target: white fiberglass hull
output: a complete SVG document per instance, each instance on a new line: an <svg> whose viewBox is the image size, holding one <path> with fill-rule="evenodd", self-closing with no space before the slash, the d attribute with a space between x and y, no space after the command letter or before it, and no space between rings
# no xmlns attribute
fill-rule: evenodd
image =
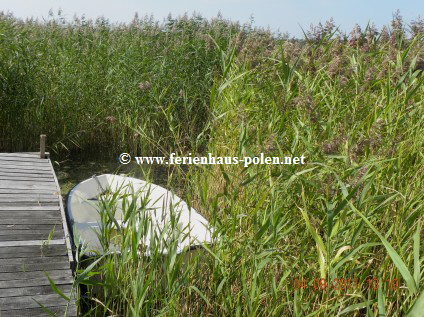
<svg viewBox="0 0 424 317"><path fill-rule="evenodd" d="M123 231L131 227L134 230L140 230L139 250L143 250L145 255L149 255L153 252L164 254L168 253L171 249L179 253L185 250L212 242L212 231L206 219L198 213L179 197L162 187L134 178L109 174L105 174L87 179L74 187L68 195L67 204L67 211L75 245L82 244L87 246L87 253L104 253L105 251L98 237L103 223L100 212L106 212L101 207L101 201L113 197L113 219L108 216L112 226L119 226ZM115 246L109 246L109 251L120 251L118 242Z"/></svg>

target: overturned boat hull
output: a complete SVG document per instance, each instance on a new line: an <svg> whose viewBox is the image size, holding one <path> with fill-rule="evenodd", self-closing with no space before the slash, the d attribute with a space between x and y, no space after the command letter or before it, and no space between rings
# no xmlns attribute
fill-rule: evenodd
<svg viewBox="0 0 424 317"><path fill-rule="evenodd" d="M125 230L135 230L139 231L138 251L148 256L154 252L162 254L166 254L172 251L178 253L207 244L212 242L212 230L207 220L176 195L160 186L140 180L135 178L110 174L103 174L86 180L78 184L70 191L67 201L67 214L75 246L86 245L86 254L102 254L109 251L122 252L119 241L110 243L100 242L101 230L106 226L116 231L118 235L124 235Z"/></svg>

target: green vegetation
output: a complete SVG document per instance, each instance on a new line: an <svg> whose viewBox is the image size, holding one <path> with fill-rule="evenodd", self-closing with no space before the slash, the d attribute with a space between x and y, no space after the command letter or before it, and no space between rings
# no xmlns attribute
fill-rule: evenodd
<svg viewBox="0 0 424 317"><path fill-rule="evenodd" d="M160 24L151 19L135 19L131 25L111 26L105 21L77 21L64 25L59 18L46 23L24 22L2 16L0 22L0 150L28 150L41 132L48 134L52 152L64 156L64 151L85 153L90 151L100 156L117 157L121 151L146 156L165 155L175 151L179 155L253 156L263 153L267 156L306 156L307 165L252 165L246 168L239 165L174 167L169 169L168 186L175 189L217 229L220 240L188 261L174 254L145 258L132 254L104 257L86 269L81 268L77 283L93 284L92 274L98 277L89 315L158 316L424 316L423 238L424 190L424 129L423 22L413 22L407 31L398 15L389 28L377 32L371 25L362 31L358 28L346 36L337 32L331 22L310 31L302 41L273 36L269 32L235 24L221 19L206 21L198 17L170 19ZM129 248L136 239L132 230L127 230L120 241ZM372 278L379 279L378 287Z"/></svg>

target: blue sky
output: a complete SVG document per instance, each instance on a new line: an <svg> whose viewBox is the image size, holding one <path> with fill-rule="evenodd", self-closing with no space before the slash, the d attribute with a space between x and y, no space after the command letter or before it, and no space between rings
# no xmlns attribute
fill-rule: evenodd
<svg viewBox="0 0 424 317"><path fill-rule="evenodd" d="M170 13L174 16L181 15L185 12L191 13L196 12L207 18L214 17L219 12L226 18L244 23L253 15L256 26L270 27L273 31L288 32L293 36L302 36L301 26L307 30L311 23L315 25L319 22L324 22L333 16L337 26L344 31L350 31L356 22L364 28L369 20L379 27L390 22L393 12L399 9L406 22L416 19L420 14L424 19L424 0L324 0L186 0L176 0L172 1L158 0L152 1L130 0L0 0L0 11L9 11L18 17L47 17L50 8L55 12L61 7L65 16L70 19L76 14L92 18L103 16L114 22L129 22L137 11L140 16L153 14L160 21Z"/></svg>

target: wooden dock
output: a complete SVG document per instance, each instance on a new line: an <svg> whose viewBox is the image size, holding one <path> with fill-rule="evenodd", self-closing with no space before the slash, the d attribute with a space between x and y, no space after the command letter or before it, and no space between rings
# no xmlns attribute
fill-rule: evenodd
<svg viewBox="0 0 424 317"><path fill-rule="evenodd" d="M49 316L45 308L59 316L72 316L76 316L75 296L72 291L73 277L71 267L73 259L66 220L59 185L49 158L40 158L40 153L0 153L0 317L27 316ZM57 294L52 288L46 275L47 273L56 285L67 297L72 298L69 302Z"/></svg>

